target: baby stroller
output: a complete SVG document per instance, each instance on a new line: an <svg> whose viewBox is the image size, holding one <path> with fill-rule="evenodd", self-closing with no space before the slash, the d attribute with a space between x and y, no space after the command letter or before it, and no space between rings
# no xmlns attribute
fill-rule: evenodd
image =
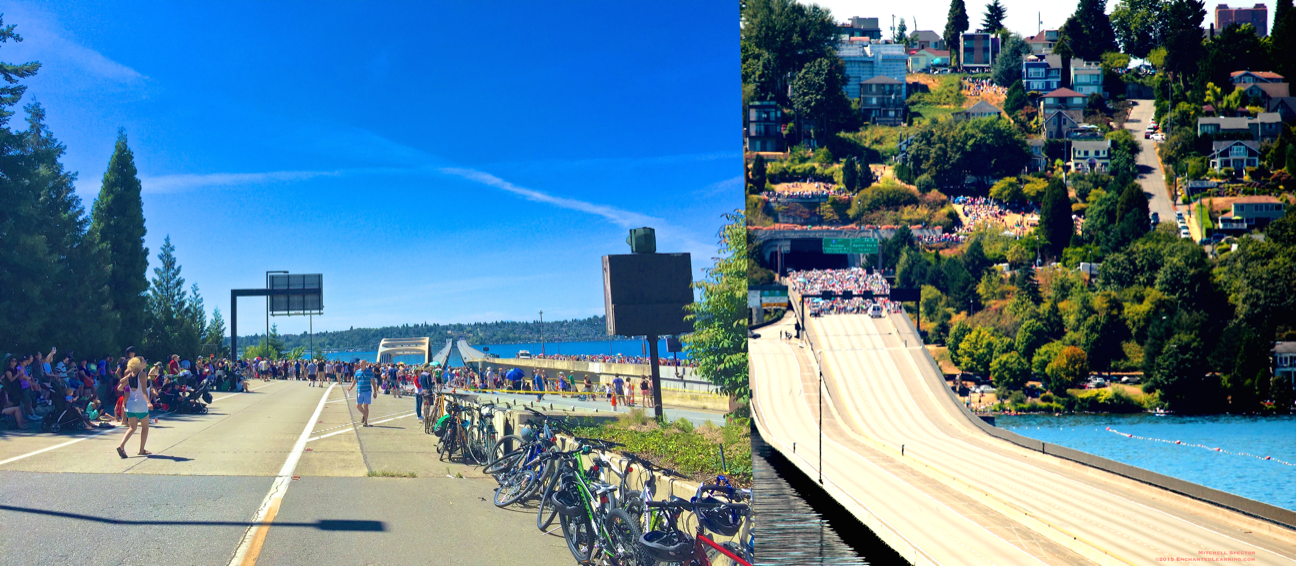
<svg viewBox="0 0 1296 566"><path fill-rule="evenodd" d="M86 429L85 418L81 412L70 403L63 403L46 414L41 421L41 430L57 433L63 431L78 431Z"/></svg>
<svg viewBox="0 0 1296 566"><path fill-rule="evenodd" d="M208 410L206 403L210 403L212 399L210 388L209 380L204 379L194 387L182 387L174 402L174 410L179 413L200 414L206 414Z"/></svg>

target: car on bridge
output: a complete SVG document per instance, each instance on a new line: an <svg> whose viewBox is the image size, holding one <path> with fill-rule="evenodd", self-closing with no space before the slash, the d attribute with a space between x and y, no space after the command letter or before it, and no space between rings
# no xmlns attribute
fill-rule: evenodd
<svg viewBox="0 0 1296 566"><path fill-rule="evenodd" d="M527 350L519 350L515 356L519 359L529 359L532 357L530 352Z"/></svg>

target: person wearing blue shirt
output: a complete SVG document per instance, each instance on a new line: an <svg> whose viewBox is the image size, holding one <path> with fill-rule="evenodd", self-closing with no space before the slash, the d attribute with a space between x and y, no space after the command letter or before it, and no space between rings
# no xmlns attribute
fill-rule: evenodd
<svg viewBox="0 0 1296 566"><path fill-rule="evenodd" d="M545 389L545 379L542 371L536 371L533 376L533 389L537 395L537 401L542 401Z"/></svg>
<svg viewBox="0 0 1296 566"><path fill-rule="evenodd" d="M374 374L367 360L361 360L358 365L358 368L355 374L355 379L349 389L356 391L356 399L357 409L361 412L362 416L361 425L366 427L371 426L367 421L369 416L369 406L372 401L372 382Z"/></svg>

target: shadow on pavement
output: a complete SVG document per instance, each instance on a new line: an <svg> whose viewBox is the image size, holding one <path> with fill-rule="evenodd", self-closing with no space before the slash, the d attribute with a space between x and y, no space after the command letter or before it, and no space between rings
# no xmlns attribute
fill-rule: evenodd
<svg viewBox="0 0 1296 566"><path fill-rule="evenodd" d="M150 525L173 526L195 525L212 526L252 526L257 523L234 521L177 521L131 520L114 519L81 514L4 505L0 505L0 510L89 521L117 525ZM272 527L310 527L325 531L378 532L386 532L386 524L381 521L359 520L321 520L314 522L273 522Z"/></svg>

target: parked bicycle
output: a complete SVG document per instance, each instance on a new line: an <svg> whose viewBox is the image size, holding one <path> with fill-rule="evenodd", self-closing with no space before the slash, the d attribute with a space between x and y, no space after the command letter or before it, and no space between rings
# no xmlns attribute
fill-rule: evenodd
<svg viewBox="0 0 1296 566"><path fill-rule="evenodd" d="M558 516L564 537L575 559L582 564L601 559L613 566L634 566L655 564L638 543L641 533L636 520L625 509L615 506L617 486L602 481L600 472L607 463L605 459L595 456L593 464L586 468L580 456L590 456L595 448L606 450L624 445L599 439L577 438L578 448L550 456L556 460L555 472L557 476L555 488L547 503L553 507Z"/></svg>

